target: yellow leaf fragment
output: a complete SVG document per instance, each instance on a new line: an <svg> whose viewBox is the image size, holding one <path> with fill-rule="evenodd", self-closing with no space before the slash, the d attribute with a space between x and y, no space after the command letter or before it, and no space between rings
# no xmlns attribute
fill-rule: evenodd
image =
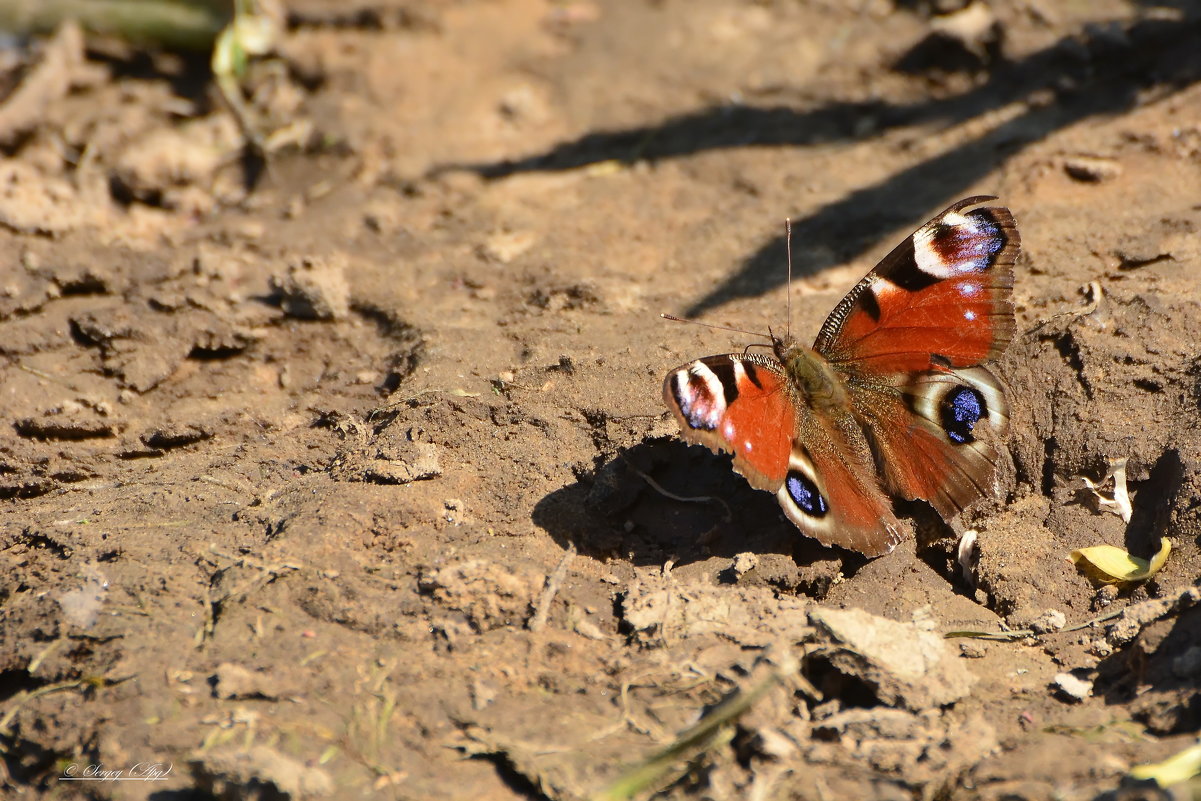
<svg viewBox="0 0 1201 801"><path fill-rule="evenodd" d="M1161 762L1134 766L1129 772L1130 776L1139 780L1154 779L1159 786L1164 788L1181 783L1201 774L1201 742L1183 750Z"/></svg>
<svg viewBox="0 0 1201 801"><path fill-rule="evenodd" d="M614 159L592 163L585 168L585 174L591 177L598 177L611 175L619 173L628 167L621 161Z"/></svg>
<svg viewBox="0 0 1201 801"><path fill-rule="evenodd" d="M1125 550L1115 546L1104 545L1088 547L1076 550L1071 553L1071 558L1076 565L1103 583L1123 583L1143 581L1152 577L1162 568L1171 551L1171 544L1166 537L1161 539L1160 550L1148 560L1135 557Z"/></svg>

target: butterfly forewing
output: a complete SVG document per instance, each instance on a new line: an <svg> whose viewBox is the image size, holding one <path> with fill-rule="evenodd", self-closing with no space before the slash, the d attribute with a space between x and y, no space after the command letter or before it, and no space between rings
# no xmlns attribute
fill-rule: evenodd
<svg viewBox="0 0 1201 801"><path fill-rule="evenodd" d="M835 364L855 373L892 375L929 369L937 356L951 367L971 367L1002 352L1012 337L1014 324L1012 300L1013 268L1021 242L1011 214L1003 207L978 208L964 213L962 209L994 198L981 196L959 201L931 220L887 255L837 306L823 326L814 347Z"/></svg>
<svg viewBox="0 0 1201 801"><path fill-rule="evenodd" d="M686 440L708 446L711 450L733 453L736 470L758 489L776 492L784 482L794 435L795 412L780 369L768 359L745 358L738 353L704 358L670 371L663 385L664 401L676 418Z"/></svg>

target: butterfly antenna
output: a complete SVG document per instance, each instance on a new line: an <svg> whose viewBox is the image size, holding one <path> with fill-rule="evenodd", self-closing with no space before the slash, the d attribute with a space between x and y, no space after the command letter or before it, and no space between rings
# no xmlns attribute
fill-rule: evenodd
<svg viewBox="0 0 1201 801"><path fill-rule="evenodd" d="M790 218L786 218L785 222L786 234L786 257L787 265L786 302L787 306L786 311L786 338L790 340L791 316L791 277L792 265L791 242L791 222Z"/></svg>
<svg viewBox="0 0 1201 801"><path fill-rule="evenodd" d="M770 334L765 334L732 327L713 324L682 318L666 313L661 313L660 317L667 320L672 321L696 325L713 329L733 332L766 339L771 339Z"/></svg>

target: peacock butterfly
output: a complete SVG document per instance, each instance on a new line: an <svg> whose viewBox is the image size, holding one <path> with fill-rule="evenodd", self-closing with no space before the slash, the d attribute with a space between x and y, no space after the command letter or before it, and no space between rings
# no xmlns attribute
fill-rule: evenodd
<svg viewBox="0 0 1201 801"><path fill-rule="evenodd" d="M788 518L805 534L826 545L837 545L873 557L889 553L904 538L888 496L926 500L947 520L988 491L998 454L993 444L1007 432L1008 410L1004 387L981 363L1004 352L1016 328L1011 293L1020 239L1011 213L1004 207L974 207L997 198L977 195L957 202L929 221L894 249L843 298L826 319L812 348L771 334L771 354L749 352L705 357L670 371L664 381L663 396L688 441L733 454L733 466L753 487L774 493Z"/></svg>

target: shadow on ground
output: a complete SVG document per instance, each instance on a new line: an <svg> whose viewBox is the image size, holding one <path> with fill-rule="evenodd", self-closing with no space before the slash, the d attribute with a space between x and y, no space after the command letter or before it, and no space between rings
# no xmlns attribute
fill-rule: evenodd
<svg viewBox="0 0 1201 801"><path fill-rule="evenodd" d="M729 459L677 441L656 440L636 445L587 476L544 497L534 508L533 522L547 531L560 545L599 557L615 556L643 566L661 566L669 561L678 567L713 558L728 560L742 553L785 555L801 568L840 560L844 574L851 574L866 561L857 554L824 546L800 534L782 513L772 495L755 490L730 469Z"/></svg>
<svg viewBox="0 0 1201 801"><path fill-rule="evenodd" d="M793 219L794 239L810 248L836 253L844 261L853 260L877 244L872 231L921 224L929 211L957 198L1008 158L1054 132L1088 119L1117 114L1146 101L1147 92L1175 92L1201 80L1201 49L1195 45L1201 32L1201 5L1181 2L1179 19L1149 18L1125 28L1102 20L1019 61L994 64L980 85L964 93L907 104L836 102L805 110L783 107L722 106L703 109L655 125L589 135L527 158L489 163L442 165L434 173L465 169L491 179L529 172L570 170L604 161L629 163L677 158L714 149L791 145L802 147L860 138L866 125L876 134L892 129L934 124L947 128L971 123L985 128L984 132L800 218ZM745 260L739 270L686 310L693 317L736 299L759 296L782 284L783 237L773 239ZM793 269L802 276L816 269L801 256ZM903 56L893 68L904 69L912 59Z"/></svg>

